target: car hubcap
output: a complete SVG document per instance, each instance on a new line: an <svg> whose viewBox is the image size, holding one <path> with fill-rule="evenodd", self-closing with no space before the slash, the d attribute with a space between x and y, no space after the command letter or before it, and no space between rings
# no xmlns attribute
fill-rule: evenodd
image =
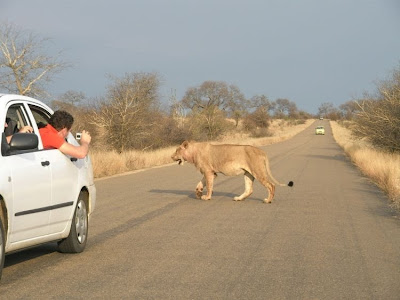
<svg viewBox="0 0 400 300"><path fill-rule="evenodd" d="M86 239L87 231L87 225L88 227L87 220L87 215L86 206L84 202L80 200L77 206L76 217L75 221L77 237L79 243L84 243Z"/></svg>

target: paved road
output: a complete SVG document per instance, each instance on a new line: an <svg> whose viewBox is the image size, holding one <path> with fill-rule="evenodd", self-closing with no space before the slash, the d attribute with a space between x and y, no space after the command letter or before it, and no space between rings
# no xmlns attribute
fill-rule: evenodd
<svg viewBox="0 0 400 300"><path fill-rule="evenodd" d="M174 165L97 181L98 203L92 219L88 246L84 253L76 255L65 255L56 252L53 244L7 256L0 289L0 299L27 299L31 298L52 299L279 299L400 299L400 217L389 208L387 198L351 164L334 141L327 121L318 121L312 126L289 141L265 147L271 159L271 168L275 177L284 182L294 180L295 188L278 187L274 204L262 204L267 192L256 183L254 194L244 202L232 202L233 196L242 192L243 178L218 176L212 201L196 200L193 189L201 176L189 163L183 166ZM312 128L321 123L327 127L326 136L315 136Z"/></svg>

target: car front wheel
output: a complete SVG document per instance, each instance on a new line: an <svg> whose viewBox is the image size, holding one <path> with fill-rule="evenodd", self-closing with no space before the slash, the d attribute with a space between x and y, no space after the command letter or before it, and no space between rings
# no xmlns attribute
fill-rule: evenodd
<svg viewBox="0 0 400 300"><path fill-rule="evenodd" d="M4 265L5 255L5 235L3 225L0 217L0 278L1 280L2 270Z"/></svg>
<svg viewBox="0 0 400 300"><path fill-rule="evenodd" d="M83 251L86 245L88 232L88 217L87 208L85 202L80 198L79 198L72 221L71 226L70 232L68 237L58 243L58 251L65 253L79 253Z"/></svg>

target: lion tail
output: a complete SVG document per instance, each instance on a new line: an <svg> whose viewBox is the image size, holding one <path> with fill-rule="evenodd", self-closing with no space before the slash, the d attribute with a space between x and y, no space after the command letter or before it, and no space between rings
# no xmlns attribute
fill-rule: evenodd
<svg viewBox="0 0 400 300"><path fill-rule="evenodd" d="M288 184L283 184L278 181L273 177L270 169L268 160L265 161L267 171L267 175L268 175L275 185L282 186L287 186L292 187L294 186L294 182L290 180Z"/></svg>

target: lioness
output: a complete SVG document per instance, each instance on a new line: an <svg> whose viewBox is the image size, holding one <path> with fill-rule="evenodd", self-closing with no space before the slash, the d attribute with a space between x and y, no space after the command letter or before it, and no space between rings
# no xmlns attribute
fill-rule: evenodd
<svg viewBox="0 0 400 300"><path fill-rule="evenodd" d="M212 195L214 178L219 173L229 176L234 176L244 174L245 186L245 190L242 195L233 198L236 202L243 200L252 194L253 190L253 181L256 179L269 190L269 194L268 198L264 199L264 203L271 203L273 199L275 191L275 185L286 186L285 184L280 184L271 174L267 155L262 150L252 146L240 145L213 145L209 143L201 143L184 141L176 150L171 158L181 164L185 161L194 164L199 171L203 174L203 179L196 185L196 197L205 200L210 200ZM207 195L202 195L205 184L207 188ZM288 186L293 186L293 182L289 181Z"/></svg>

